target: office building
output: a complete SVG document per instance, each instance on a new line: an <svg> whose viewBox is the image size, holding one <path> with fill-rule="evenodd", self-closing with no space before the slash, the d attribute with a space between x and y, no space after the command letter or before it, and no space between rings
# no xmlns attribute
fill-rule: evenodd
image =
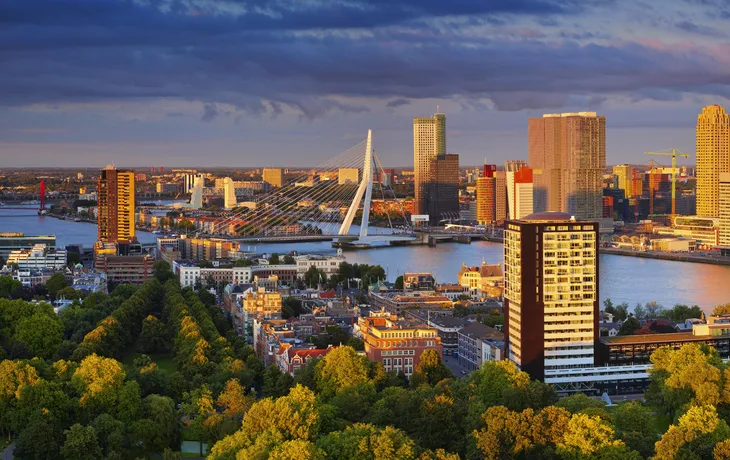
<svg viewBox="0 0 730 460"><path fill-rule="evenodd" d="M98 180L98 241L104 243L128 244L136 240L135 235L134 217L135 209L135 181L134 172L130 170L117 170L113 165L109 165L101 171Z"/></svg>
<svg viewBox="0 0 730 460"><path fill-rule="evenodd" d="M282 302L283 298L281 293L277 291L268 291L261 286L257 291L246 292L243 298L243 309L247 314L263 318L280 317L282 312Z"/></svg>
<svg viewBox="0 0 730 460"><path fill-rule="evenodd" d="M415 214L428 214L426 201L427 193L426 187L430 180L431 160L439 155L446 154L446 114L437 113L430 117L415 117L413 121L414 151L414 180Z"/></svg>
<svg viewBox="0 0 730 460"><path fill-rule="evenodd" d="M534 212L534 201L533 170L525 165L521 165L516 169L508 165L505 172L506 179L507 209L508 218L513 220L522 218Z"/></svg>
<svg viewBox="0 0 730 460"><path fill-rule="evenodd" d="M720 173L719 176L719 226L719 246L730 250L730 173Z"/></svg>
<svg viewBox="0 0 730 460"><path fill-rule="evenodd" d="M371 316L358 318L358 330L364 342L365 352L370 362L380 362L386 371L395 373L402 372L409 378L420 363L423 352L430 349L436 350L439 356L443 357L443 351L440 338L436 329L417 319L400 319L395 315L383 313L371 313Z"/></svg>
<svg viewBox="0 0 730 460"><path fill-rule="evenodd" d="M554 211L565 212L579 219L599 219L602 215L602 175L606 165L606 147L605 116L597 116L595 112L579 112L575 113L547 114L540 118L530 118L528 124L528 163L533 170L534 186L534 211Z"/></svg>
<svg viewBox="0 0 730 460"><path fill-rule="evenodd" d="M152 267L155 259L148 255L122 256L97 254L95 265L96 270L104 273L108 281L121 284L142 284L148 279L152 277Z"/></svg>
<svg viewBox="0 0 730 460"><path fill-rule="evenodd" d="M613 166L613 173L617 180L617 188L624 190L624 194L625 198L631 198L635 196L636 192L636 187L634 182L635 168L630 165L625 164L621 165Z"/></svg>
<svg viewBox="0 0 730 460"><path fill-rule="evenodd" d="M55 235L47 236L27 236L21 232L0 232L0 256L5 260L7 259L11 252L18 250L27 250L31 249L38 244L44 244L50 251L56 248L56 239Z"/></svg>
<svg viewBox="0 0 730 460"><path fill-rule="evenodd" d="M483 177L476 178L476 218L478 223L483 225L498 222L503 222L506 218L507 212L507 204L506 173L503 171L496 171L496 165L484 165Z"/></svg>
<svg viewBox="0 0 730 460"><path fill-rule="evenodd" d="M272 187L282 187L284 184L284 171L280 168L264 168L262 176L264 182L268 183Z"/></svg>
<svg viewBox="0 0 730 460"><path fill-rule="evenodd" d="M229 176L224 179L224 206L227 210L236 207L237 203L234 182Z"/></svg>
<svg viewBox="0 0 730 460"><path fill-rule="evenodd" d="M459 196L459 156L456 154L441 154L430 160L429 176L429 180L426 186L426 200L427 206L426 210L432 225L438 225L440 221L457 221L460 219Z"/></svg>
<svg viewBox="0 0 730 460"><path fill-rule="evenodd" d="M599 337L598 264L597 248L599 226L598 222L576 221L569 214L556 212L540 212L506 223L504 242L505 267L504 271L505 355L533 378L543 380L547 372L580 367L591 367L597 364L595 348Z"/></svg>
<svg viewBox="0 0 730 460"><path fill-rule="evenodd" d="M703 217L717 217L719 213L719 174L730 172L730 120L724 108L718 105L711 105L703 108L698 117L696 132L696 152L697 162L696 203L697 215Z"/></svg>
<svg viewBox="0 0 730 460"><path fill-rule="evenodd" d="M35 245L30 249L20 249L12 251L7 257L6 264L17 264L18 270L33 270L42 269L61 270L66 267L67 259L67 253L66 249L58 249L50 248L44 244L40 243Z"/></svg>
<svg viewBox="0 0 730 460"><path fill-rule="evenodd" d="M338 173L338 185L346 185L344 184L357 185L359 182L359 168L339 168Z"/></svg>

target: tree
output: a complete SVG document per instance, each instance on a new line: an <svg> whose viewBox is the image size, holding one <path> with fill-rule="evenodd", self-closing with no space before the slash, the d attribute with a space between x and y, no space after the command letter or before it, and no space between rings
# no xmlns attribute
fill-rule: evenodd
<svg viewBox="0 0 730 460"><path fill-rule="evenodd" d="M653 428L653 420L647 409L635 400L618 406L612 414L614 423L618 437L631 449L639 452L645 459L652 455L656 438L656 434Z"/></svg>
<svg viewBox="0 0 730 460"><path fill-rule="evenodd" d="M317 387L321 393L328 395L333 395L343 388L360 384L368 381L368 363L367 358L356 353L353 348L346 346L342 346L334 349L324 356L317 365L316 370L316 375Z"/></svg>
<svg viewBox="0 0 730 460"><path fill-rule="evenodd" d="M322 273L313 265L311 265L304 275L304 280L307 286L312 287L317 286L317 284L321 282L324 278Z"/></svg>
<svg viewBox="0 0 730 460"><path fill-rule="evenodd" d="M176 278L168 262L164 260L158 260L154 262L152 269L153 276L159 280L163 285L168 279Z"/></svg>
<svg viewBox="0 0 730 460"><path fill-rule="evenodd" d="M641 325L635 317L630 315L622 324L619 329L618 335L633 335L636 331L641 329Z"/></svg>
<svg viewBox="0 0 730 460"><path fill-rule="evenodd" d="M302 304L301 300L295 297L289 296L283 299L282 306L282 317L285 319L292 317L298 317L302 312Z"/></svg>
<svg viewBox="0 0 730 460"><path fill-rule="evenodd" d="M231 379L226 382L225 390L217 397L217 405L223 409L223 415L231 419L239 421L243 419L244 415L248 411L255 401L254 397L246 395L245 389L240 383L238 379Z"/></svg>
<svg viewBox="0 0 730 460"><path fill-rule="evenodd" d="M86 426L76 423L64 432L65 436L65 441L61 449L61 453L64 458L70 460L95 460L102 457L102 452L98 442L97 434L94 428L90 426Z"/></svg>
<svg viewBox="0 0 730 460"><path fill-rule="evenodd" d="M143 401L143 407L145 419L151 421L152 430L148 429L147 440L147 445L150 452L160 452L167 448L178 448L181 440L181 428L174 402L171 398L154 394L147 396Z"/></svg>
<svg viewBox="0 0 730 460"><path fill-rule="evenodd" d="M114 359L106 358L93 354L83 359L72 378L72 383L81 395L79 403L82 408L95 409L102 413L117 413L120 395L125 377L125 373L120 363Z"/></svg>
<svg viewBox="0 0 730 460"><path fill-rule="evenodd" d="M284 256L283 260L283 264L289 265L293 265L296 264L296 259L291 255L288 254Z"/></svg>
<svg viewBox="0 0 730 460"><path fill-rule="evenodd" d="M364 351L364 341L361 339L357 337L353 336L351 336L348 340L346 344L347 346L351 347L356 351L360 351L360 352Z"/></svg>
<svg viewBox="0 0 730 460"><path fill-rule="evenodd" d="M317 441L317 445L327 454L327 458L387 460L392 459L416 459L416 444L402 431L392 427L379 428L368 424L356 423L343 431L333 432Z"/></svg>
<svg viewBox="0 0 730 460"><path fill-rule="evenodd" d="M622 302L622 303L616 306L615 307L614 320L619 321L625 321L629 315L628 310L629 306L627 302Z"/></svg>
<svg viewBox="0 0 730 460"><path fill-rule="evenodd" d="M234 263L234 267L247 267L252 265L252 263L250 260L240 259Z"/></svg>
<svg viewBox="0 0 730 460"><path fill-rule="evenodd" d="M639 303L637 303L634 309L633 315L636 319L641 320L645 319L648 317L645 308Z"/></svg>
<svg viewBox="0 0 730 460"><path fill-rule="evenodd" d="M397 290L403 290L404 288L404 277L401 275L396 278L394 288Z"/></svg>
<svg viewBox="0 0 730 460"><path fill-rule="evenodd" d="M268 260L270 265L279 265L280 263L280 258L278 254L277 253L273 253L269 258Z"/></svg>
<svg viewBox="0 0 730 460"><path fill-rule="evenodd" d="M212 393L208 388L206 384L198 388L194 389L183 396L184 401L182 409L183 413L186 414L190 421L189 427L199 441L199 453L203 457L203 442L211 437L211 433L209 419L216 414L215 405Z"/></svg>
<svg viewBox="0 0 730 460"><path fill-rule="evenodd" d="M665 311L665 316L670 319L676 322L683 322L687 319L692 318L701 318L704 312L696 305L690 307L686 305L676 304L674 307Z"/></svg>
<svg viewBox="0 0 730 460"><path fill-rule="evenodd" d="M45 284L51 297L55 298L57 292L67 286L66 279L62 273L56 273L47 280Z"/></svg>
<svg viewBox="0 0 730 460"><path fill-rule="evenodd" d="M524 387L530 384L529 374L518 370L514 363L506 360L501 361L488 361L483 364L481 368L471 373L469 376L470 381L475 385L474 393L484 405L486 407L495 406L503 403L504 392L508 389L514 387Z"/></svg>
<svg viewBox="0 0 730 460"><path fill-rule="evenodd" d="M169 345L167 337L167 331L165 325L154 316L150 315L144 319L139 339L139 350L143 353L158 353L167 351L169 349Z"/></svg>
<svg viewBox="0 0 730 460"><path fill-rule="evenodd" d="M713 316L718 316L723 315L730 314L730 303L726 303L728 304L719 305L715 306L712 313Z"/></svg>
<svg viewBox="0 0 730 460"><path fill-rule="evenodd" d="M454 377L453 372L443 363L439 354L435 349L428 349L421 354L419 366L418 364L411 378L411 382L414 387L423 384L435 385L442 380Z"/></svg>
<svg viewBox="0 0 730 460"><path fill-rule="evenodd" d="M606 313L615 314L615 309L613 303L610 299L611 298L606 298L603 303L604 307L604 310Z"/></svg>
<svg viewBox="0 0 730 460"><path fill-rule="evenodd" d="M0 276L0 297L5 298L10 298L12 292L17 289L23 287L20 281L14 279L12 276L7 275L5 276Z"/></svg>
<svg viewBox="0 0 730 460"><path fill-rule="evenodd" d="M598 417L592 417L585 414L574 414L571 418L569 422L562 441L558 443L559 450L570 452L576 452L588 456L594 455L604 448L611 447L619 447L623 446L623 442L614 438L614 430L609 424L603 421Z"/></svg>
<svg viewBox="0 0 730 460"><path fill-rule="evenodd" d="M56 298L62 298L68 300L80 300L84 298L84 293L78 290L73 289L71 286L66 286L56 292Z"/></svg>
<svg viewBox="0 0 730 460"><path fill-rule="evenodd" d="M607 405L602 401L591 398L582 393L575 393L577 394L562 398L555 404L557 407L561 407L569 411L570 413L575 414L589 408L603 408Z"/></svg>
<svg viewBox="0 0 730 460"><path fill-rule="evenodd" d="M63 328L60 319L56 316L51 317L46 313L37 312L31 316L21 319L17 326L15 336L15 340L22 343L32 352L34 356L42 358L49 358L53 355L63 339Z"/></svg>
<svg viewBox="0 0 730 460"><path fill-rule="evenodd" d="M664 316L665 311L662 305L657 303L656 301L652 301L645 304L646 315L647 319L651 319L658 318Z"/></svg>
<svg viewBox="0 0 730 460"><path fill-rule="evenodd" d="M724 440L724 441L717 443L713 451L713 456L715 460L730 460L730 440Z"/></svg>
<svg viewBox="0 0 730 460"><path fill-rule="evenodd" d="M81 263L81 255L77 252L68 252L67 255L67 265L72 268Z"/></svg>
<svg viewBox="0 0 730 460"><path fill-rule="evenodd" d="M696 406L691 408L679 418L678 424L672 425L656 444L655 449L656 453L655 460L669 460L679 458L711 458L713 450L718 442L726 440L730 437L730 429L725 421L719 418L714 406Z"/></svg>

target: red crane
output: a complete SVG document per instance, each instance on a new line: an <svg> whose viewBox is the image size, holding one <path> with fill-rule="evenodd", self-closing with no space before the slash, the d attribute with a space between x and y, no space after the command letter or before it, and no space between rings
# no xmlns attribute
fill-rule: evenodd
<svg viewBox="0 0 730 460"><path fill-rule="evenodd" d="M41 179L40 184L40 191L39 193L40 197L39 202L40 200L40 206L39 211L44 211L45 209L45 183L44 179Z"/></svg>

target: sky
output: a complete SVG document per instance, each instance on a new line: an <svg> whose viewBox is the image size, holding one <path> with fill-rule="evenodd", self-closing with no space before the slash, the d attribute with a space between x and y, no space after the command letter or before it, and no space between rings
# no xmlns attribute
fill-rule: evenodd
<svg viewBox="0 0 730 460"><path fill-rule="evenodd" d="M0 5L0 167L98 167L112 162L120 166L213 167L316 166L361 141L372 128L375 149L385 166L412 166L412 118L440 111L447 115L447 151L459 154L462 166L527 158L527 119L544 113L594 111L607 117L607 163L647 163L644 151L676 147L693 154L696 117L704 105L719 104L730 109L730 0L179 0L1 0Z"/></svg>

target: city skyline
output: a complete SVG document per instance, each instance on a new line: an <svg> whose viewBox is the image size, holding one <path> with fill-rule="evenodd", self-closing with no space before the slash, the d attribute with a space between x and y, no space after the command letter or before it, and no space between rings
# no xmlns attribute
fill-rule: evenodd
<svg viewBox="0 0 730 460"><path fill-rule="evenodd" d="M171 166L199 166L201 157L211 166L286 166L294 158L313 166L362 138L369 127L376 132L376 147L387 164L406 165L411 151L410 126L412 117L433 112L437 105L449 118L449 151L460 155L462 165L527 158L526 119L544 113L595 110L607 117L607 163L639 163L643 151L674 147L693 152L695 115L707 104L728 105L728 35L721 20L728 7L721 2L666 1L659 10L650 5L627 2L526 1L467 5L401 1L387 4L314 2L298 10L278 1L267 4L268 11L258 11L247 2L63 2L40 2L33 5L14 0L0 4L0 13L5 25L0 42L8 51L0 88L6 96L0 106L0 157L6 166L122 165L164 164Z"/></svg>

